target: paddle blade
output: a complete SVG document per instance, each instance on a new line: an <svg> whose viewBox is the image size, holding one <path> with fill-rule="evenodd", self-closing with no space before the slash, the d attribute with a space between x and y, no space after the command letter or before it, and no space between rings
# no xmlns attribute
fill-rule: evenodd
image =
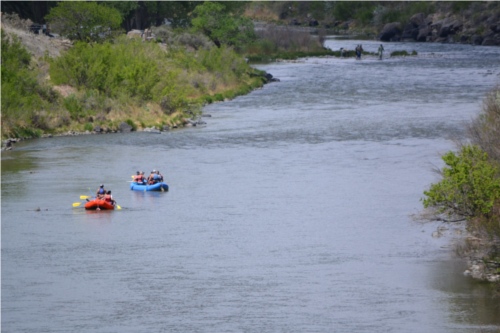
<svg viewBox="0 0 500 333"><path fill-rule="evenodd" d="M76 202L72 204L73 207L77 207L81 205L81 203L80 202Z"/></svg>
<svg viewBox="0 0 500 333"><path fill-rule="evenodd" d="M117 205L116 206L118 210L121 210L122 209L121 206Z"/></svg>
<svg viewBox="0 0 500 333"><path fill-rule="evenodd" d="M81 195L80 198L82 200L84 200L90 198L89 196Z"/></svg>

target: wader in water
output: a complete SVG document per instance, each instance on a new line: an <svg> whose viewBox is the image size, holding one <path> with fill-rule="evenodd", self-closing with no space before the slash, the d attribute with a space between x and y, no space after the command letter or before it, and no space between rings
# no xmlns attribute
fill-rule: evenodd
<svg viewBox="0 0 500 333"><path fill-rule="evenodd" d="M381 44L378 49L379 56L379 60L382 60L383 53L384 49L382 44Z"/></svg>

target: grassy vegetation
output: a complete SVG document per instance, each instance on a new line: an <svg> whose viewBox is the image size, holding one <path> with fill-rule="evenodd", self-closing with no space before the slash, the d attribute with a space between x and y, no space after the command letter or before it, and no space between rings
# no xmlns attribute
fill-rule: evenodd
<svg viewBox="0 0 500 333"><path fill-rule="evenodd" d="M244 52L249 61L256 62L268 61L276 59L285 59L289 60L303 57L334 56L340 56L340 54L324 47L324 34L321 33L316 36L311 34L310 32L291 27L286 27L274 25L269 25L265 29L257 31L257 37L255 41L247 45Z"/></svg>
<svg viewBox="0 0 500 333"><path fill-rule="evenodd" d="M50 88L42 85L37 80L37 72L31 62L31 55L25 50L20 41L16 36L8 37L2 30L1 35L1 58L2 63L1 67L2 83L1 87L2 125L2 135L19 137L28 136L39 136L46 125L43 112L51 107L51 102L56 98Z"/></svg>
<svg viewBox="0 0 500 333"><path fill-rule="evenodd" d="M194 36L186 38L189 33L183 32L183 38L178 38L179 34L170 30L171 44L167 45L154 42L143 42L139 39L131 39L123 36L112 41L101 43L78 42L59 57L34 59L15 36L9 37L2 30L2 137L32 137L47 133L90 130L98 125L104 130L116 130L121 122L128 120L134 128L172 126L182 126L186 119L198 116L203 104L219 101L246 93L264 84L263 73L250 67L242 57L226 46L216 47L210 42L196 50L186 44L201 38ZM57 87L70 87L69 92L65 94L56 93ZM47 74L41 71L47 67Z"/></svg>

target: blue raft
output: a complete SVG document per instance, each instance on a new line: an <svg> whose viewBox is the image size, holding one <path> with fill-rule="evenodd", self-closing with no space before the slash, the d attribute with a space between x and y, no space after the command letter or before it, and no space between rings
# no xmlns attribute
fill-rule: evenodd
<svg viewBox="0 0 500 333"><path fill-rule="evenodd" d="M131 182L130 187L131 190L140 191L168 191L169 188L167 184L163 182L158 183L150 185L140 184L136 182Z"/></svg>

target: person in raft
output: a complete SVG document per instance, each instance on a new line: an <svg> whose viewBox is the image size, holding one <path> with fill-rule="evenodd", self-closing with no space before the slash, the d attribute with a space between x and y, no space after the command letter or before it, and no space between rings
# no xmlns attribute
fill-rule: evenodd
<svg viewBox="0 0 500 333"><path fill-rule="evenodd" d="M148 185L150 185L162 182L163 181L163 177L158 170L153 170L148 178Z"/></svg>
<svg viewBox="0 0 500 333"><path fill-rule="evenodd" d="M157 171L156 169L157 178L157 182L163 182L163 176L158 169Z"/></svg>
<svg viewBox="0 0 500 333"><path fill-rule="evenodd" d="M96 198L99 199L103 199L106 193L106 191L103 184L102 183L96 192Z"/></svg>
<svg viewBox="0 0 500 333"><path fill-rule="evenodd" d="M147 182L148 185L151 185L156 183L156 181L155 181L157 178L156 170L153 170L148 177Z"/></svg>
<svg viewBox="0 0 500 333"><path fill-rule="evenodd" d="M140 172L138 170L136 176L134 176L134 182L137 182L139 184L144 184L145 182L144 176L144 172Z"/></svg>
<svg viewBox="0 0 500 333"><path fill-rule="evenodd" d="M111 203L114 207L115 203L115 200L114 202L110 189L109 192L108 190L104 196L104 199L105 201Z"/></svg>

